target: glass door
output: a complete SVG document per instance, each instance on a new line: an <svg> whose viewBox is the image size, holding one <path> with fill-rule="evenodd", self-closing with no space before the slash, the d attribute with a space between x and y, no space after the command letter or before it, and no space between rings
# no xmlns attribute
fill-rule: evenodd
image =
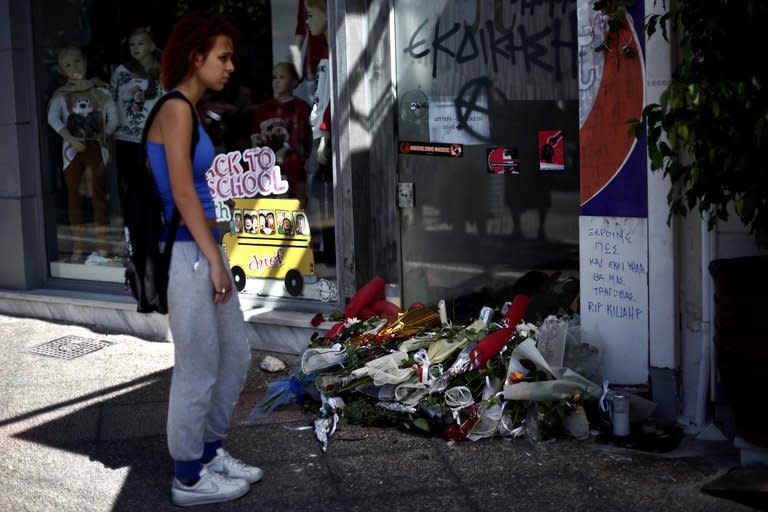
<svg viewBox="0 0 768 512"><path fill-rule="evenodd" d="M395 44L401 222L404 302L432 304L447 299L457 320L475 316L482 305L497 306L511 298L514 281L529 270L578 274L578 130L579 122L578 101L576 1L549 2L485 0L396 0L395 5Z"/></svg>

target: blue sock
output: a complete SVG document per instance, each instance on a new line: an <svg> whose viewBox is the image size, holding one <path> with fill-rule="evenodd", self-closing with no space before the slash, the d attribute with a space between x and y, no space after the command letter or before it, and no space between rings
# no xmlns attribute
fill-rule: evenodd
<svg viewBox="0 0 768 512"><path fill-rule="evenodd" d="M202 463L199 461L174 461L174 471L177 479L183 482L193 481L199 479L202 467Z"/></svg>
<svg viewBox="0 0 768 512"><path fill-rule="evenodd" d="M218 441L206 442L204 445L204 451L200 461L205 464L211 461L216 455L217 449L222 446L222 440L216 440Z"/></svg>

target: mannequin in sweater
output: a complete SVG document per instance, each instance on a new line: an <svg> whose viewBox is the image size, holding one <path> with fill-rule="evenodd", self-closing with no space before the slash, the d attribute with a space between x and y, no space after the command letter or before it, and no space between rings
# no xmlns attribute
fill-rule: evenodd
<svg viewBox="0 0 768 512"><path fill-rule="evenodd" d="M153 41L149 27L138 27L130 31L127 41L129 58L115 69L111 77L112 91L119 115L119 125L114 135L119 189L122 195L128 175L142 167L140 147L141 134L148 115L155 103L164 92L159 79L159 62L160 52Z"/></svg>

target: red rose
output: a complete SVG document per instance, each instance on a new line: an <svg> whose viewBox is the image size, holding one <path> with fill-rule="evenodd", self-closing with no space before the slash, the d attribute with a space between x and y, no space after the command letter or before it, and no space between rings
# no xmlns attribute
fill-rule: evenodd
<svg viewBox="0 0 768 512"><path fill-rule="evenodd" d="M459 424L454 421L445 428L443 434L447 439L455 441L461 441L465 439L469 433L479 420L479 412L477 406L474 404L470 404L459 413L459 419L461 423Z"/></svg>
<svg viewBox="0 0 768 512"><path fill-rule="evenodd" d="M324 317L321 313L317 313L311 320L311 325L315 327L319 326L319 325L325 321Z"/></svg>

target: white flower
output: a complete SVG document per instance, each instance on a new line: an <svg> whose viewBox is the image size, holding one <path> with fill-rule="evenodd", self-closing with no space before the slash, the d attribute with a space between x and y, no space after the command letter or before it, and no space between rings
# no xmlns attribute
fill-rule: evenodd
<svg viewBox="0 0 768 512"><path fill-rule="evenodd" d="M538 328L534 324L528 323L521 323L516 326L516 330L517 334L527 338L530 337L535 337L538 333Z"/></svg>
<svg viewBox="0 0 768 512"><path fill-rule="evenodd" d="M345 328L348 328L352 326L361 322L357 317L353 317L345 320L344 325Z"/></svg>

